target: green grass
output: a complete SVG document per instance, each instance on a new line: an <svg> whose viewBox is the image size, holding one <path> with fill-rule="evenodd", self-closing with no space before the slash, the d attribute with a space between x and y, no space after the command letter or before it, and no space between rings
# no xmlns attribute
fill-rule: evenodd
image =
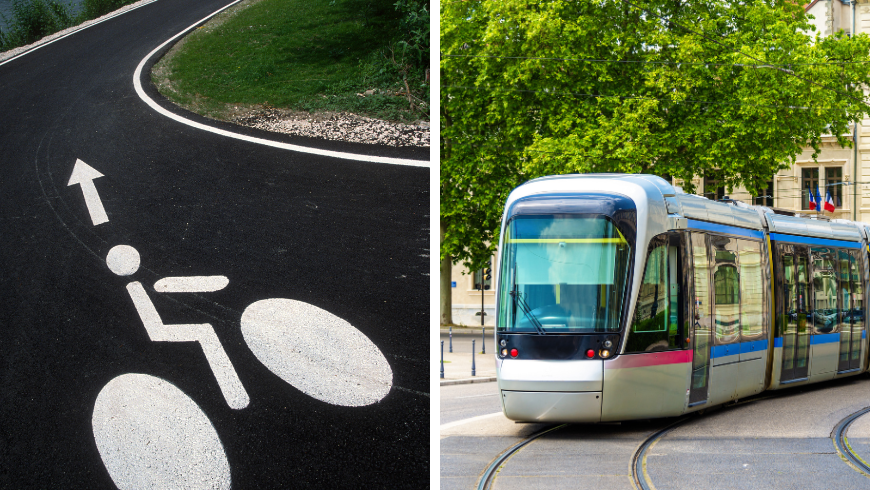
<svg viewBox="0 0 870 490"><path fill-rule="evenodd" d="M152 73L152 79L162 93L176 103L211 117L226 118L232 106L262 106L311 112L330 111L346 111L383 119L403 121L428 120L428 86L425 82L425 68L428 61L419 62L407 43L407 29L403 29L403 13L397 10L391 1L335 0L261 0L243 3L190 34L179 47L158 63ZM412 109L406 93L405 80L414 96ZM376 93L363 97L356 95L374 89Z"/></svg>

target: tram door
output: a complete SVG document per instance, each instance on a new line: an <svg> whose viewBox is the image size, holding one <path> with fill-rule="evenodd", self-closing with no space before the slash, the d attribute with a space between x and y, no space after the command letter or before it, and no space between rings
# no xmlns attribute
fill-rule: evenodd
<svg viewBox="0 0 870 490"><path fill-rule="evenodd" d="M783 328L783 340L781 382L802 379L808 377L810 333L811 324L808 304L810 300L808 248L803 245L780 245L781 261L783 273L784 313L786 317Z"/></svg>
<svg viewBox="0 0 870 490"><path fill-rule="evenodd" d="M692 348L693 352L692 375L690 389L689 406L704 404L708 398L708 388L710 369L710 347L712 340L712 323L710 294L709 261L705 234L694 232L691 235L694 276L694 312Z"/></svg>
<svg viewBox="0 0 870 490"><path fill-rule="evenodd" d="M855 370L860 368L860 358L861 340L863 329L863 297L857 258L857 252L842 250L838 250L838 280L842 307L839 313L841 326L838 371L841 372Z"/></svg>

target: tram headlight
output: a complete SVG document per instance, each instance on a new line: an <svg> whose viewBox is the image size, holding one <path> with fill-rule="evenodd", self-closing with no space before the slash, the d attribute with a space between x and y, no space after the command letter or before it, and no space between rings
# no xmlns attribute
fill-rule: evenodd
<svg viewBox="0 0 870 490"><path fill-rule="evenodd" d="M505 348L504 347L501 351L501 356L503 357L507 357L508 353L508 350Z"/></svg>
<svg viewBox="0 0 870 490"><path fill-rule="evenodd" d="M611 353L608 349L604 349L599 352L600 357L604 359L610 357Z"/></svg>
<svg viewBox="0 0 870 490"><path fill-rule="evenodd" d="M506 341L505 339L501 339L500 341L500 345L503 347L506 347Z"/></svg>
<svg viewBox="0 0 870 490"><path fill-rule="evenodd" d="M612 345L612 342L610 340L606 340L604 343L604 347L609 349Z"/></svg>

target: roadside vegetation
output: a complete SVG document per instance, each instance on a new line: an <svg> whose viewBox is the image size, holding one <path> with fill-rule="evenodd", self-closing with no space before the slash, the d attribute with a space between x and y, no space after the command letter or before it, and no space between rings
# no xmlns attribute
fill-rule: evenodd
<svg viewBox="0 0 870 490"><path fill-rule="evenodd" d="M169 52L152 70L152 80L161 92L174 102L192 111L218 119L230 119L241 110L274 109L308 112L343 111L386 120L410 122L429 119L429 13L424 0L246 0L194 31Z"/></svg>
<svg viewBox="0 0 870 490"><path fill-rule="evenodd" d="M73 13L73 9L66 5L55 0L12 0L12 11L11 18L4 17L4 23L9 26L6 30L0 29L0 52L29 44L54 33L79 24L88 20L94 19L113 11L125 5L133 3L138 0L83 0L77 13Z"/></svg>

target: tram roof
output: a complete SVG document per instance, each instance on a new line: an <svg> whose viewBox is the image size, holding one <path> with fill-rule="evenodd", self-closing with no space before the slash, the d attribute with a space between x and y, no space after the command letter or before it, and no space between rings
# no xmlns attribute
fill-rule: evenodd
<svg viewBox="0 0 870 490"><path fill-rule="evenodd" d="M739 207L728 203L713 201L703 197L687 194L678 194L676 199L680 202L682 209L682 215L687 218L702 220L714 223L758 230L764 229L764 223L761 215L752 207Z"/></svg>
<svg viewBox="0 0 870 490"><path fill-rule="evenodd" d="M767 217L770 232L793 235L853 241L860 241L863 237L862 229L864 224L843 220L830 221L769 213Z"/></svg>
<svg viewBox="0 0 870 490"><path fill-rule="evenodd" d="M646 195L648 205L667 209L666 213L676 213L686 218L756 230L766 229L774 233L853 241L858 241L870 236L870 224L860 223L840 219L834 220L816 219L804 216L790 216L776 213L771 208L736 202L718 202L699 196L685 193L676 189L667 181L657 176L644 174L633 174L603 173L599 174L566 174L541 177L528 181L514 190L507 204L525 196L550 192L566 192L588 190L588 181L618 181L637 185Z"/></svg>

